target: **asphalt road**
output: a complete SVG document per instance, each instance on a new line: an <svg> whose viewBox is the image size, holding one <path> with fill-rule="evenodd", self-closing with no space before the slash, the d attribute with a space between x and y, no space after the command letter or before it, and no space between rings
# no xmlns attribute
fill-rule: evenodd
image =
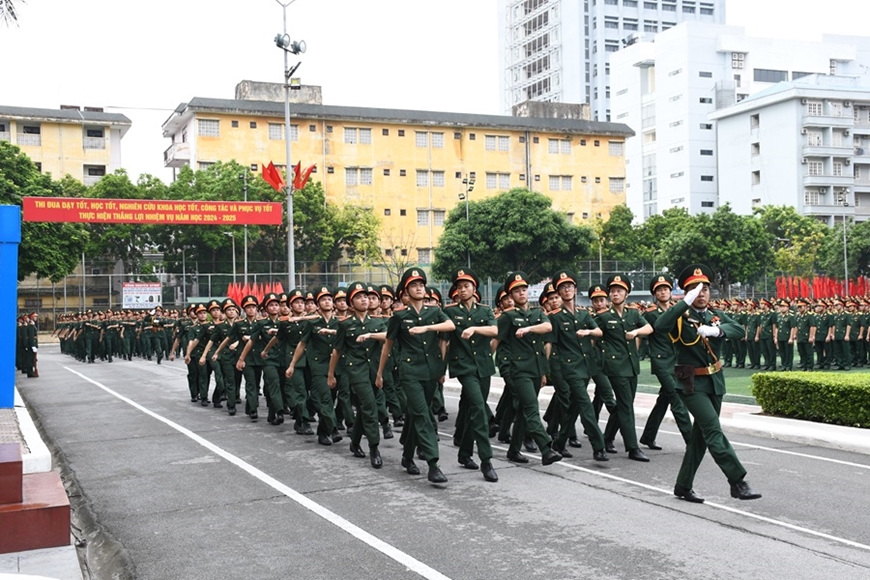
<svg viewBox="0 0 870 580"><path fill-rule="evenodd" d="M447 391L451 420L441 424L441 465L450 481L442 488L432 487L423 476L411 477L400 466L399 437L380 443L385 466L376 472L366 460L352 458L345 440L328 448L316 444L316 437L295 435L291 422L275 427L263 420L253 425L246 417L189 402L183 363L126 362L82 364L61 355L54 344L40 349L40 379L18 382L22 393L51 443L61 451L100 524L129 553L133 577L144 579L231 578L370 579L441 578L465 579L592 578L635 579L682 578L714 579L787 578L870 578L870 529L865 498L870 497L870 456L728 434L749 474L746 480L765 497L749 503L731 499L726 481L709 455L700 469L694 488L708 503L691 505L670 495L684 447L678 433L665 429L658 437L664 451L648 451L651 463L631 462L623 452L606 463L593 462L588 444L563 462L544 468L538 460L521 467L505 461L505 447L497 444L495 466L501 480L493 485L457 464L451 434L458 393Z"/></svg>

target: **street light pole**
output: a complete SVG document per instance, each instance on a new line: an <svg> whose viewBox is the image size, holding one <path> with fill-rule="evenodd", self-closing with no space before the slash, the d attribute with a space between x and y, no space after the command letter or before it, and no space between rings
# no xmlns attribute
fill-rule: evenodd
<svg viewBox="0 0 870 580"><path fill-rule="evenodd" d="M232 246L233 282L235 284L237 280L236 253L234 232L224 232L225 235L231 237L232 241Z"/></svg>
<svg viewBox="0 0 870 580"><path fill-rule="evenodd" d="M466 216L467 227L469 227L470 220L469 217L469 194L474 190L475 178L473 177L469 177L467 173L462 182L465 188L464 194L462 196L465 202ZM467 247L467 267L471 270L471 262L470 247Z"/></svg>
<svg viewBox="0 0 870 580"><path fill-rule="evenodd" d="M847 218L846 214L848 205L845 194L843 196L844 201L843 204L843 244L844 266L844 295L849 296L848 279L847 243L846 226L846 222Z"/></svg>
<svg viewBox="0 0 870 580"><path fill-rule="evenodd" d="M244 227L244 283L248 284L248 226L247 223ZM244 202L248 202L248 172L246 171L242 175L244 186L243 184ZM235 273L236 269L234 265L234 283L235 281ZM235 258L235 250L233 253Z"/></svg>

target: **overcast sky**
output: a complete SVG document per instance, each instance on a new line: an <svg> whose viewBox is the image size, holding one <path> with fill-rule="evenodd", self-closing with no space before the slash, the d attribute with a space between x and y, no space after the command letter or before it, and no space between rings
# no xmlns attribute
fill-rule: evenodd
<svg viewBox="0 0 870 580"><path fill-rule="evenodd" d="M168 181L172 174L162 166L162 155L170 142L161 135L161 125L177 105L194 97L233 98L235 85L242 79L283 82L283 56L272 40L283 27L281 6L274 0L28 0L19 5L19 26L0 27L0 105L56 108L63 104L106 107L106 111L126 114L134 123L122 144L123 164L135 181L140 173L151 173ZM289 34L305 40L309 48L296 75L306 84L322 85L325 104L500 114L499 76L502 65L497 50L496 0L297 0L287 9ZM867 34L868 0L828 0L814 9L800 8L795 0L727 0L727 23L744 26L750 35L819 40L822 33Z"/></svg>

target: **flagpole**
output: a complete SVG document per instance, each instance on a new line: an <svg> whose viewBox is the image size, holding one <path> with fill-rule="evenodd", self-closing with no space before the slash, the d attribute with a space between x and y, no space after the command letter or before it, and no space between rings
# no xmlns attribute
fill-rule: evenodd
<svg viewBox="0 0 870 580"><path fill-rule="evenodd" d="M288 275L289 285L288 292L296 287L294 226L293 205L293 183L291 153L290 97L290 76L289 55L288 51L284 49L284 71L285 81L284 85L285 99L285 137L286 149L285 154L287 210L287 217ZM275 0L283 7L283 34L287 35L287 8L294 0L285 3Z"/></svg>

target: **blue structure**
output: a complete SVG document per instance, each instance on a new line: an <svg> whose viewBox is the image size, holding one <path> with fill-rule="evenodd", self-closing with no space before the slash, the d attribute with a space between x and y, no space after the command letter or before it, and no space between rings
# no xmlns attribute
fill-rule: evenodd
<svg viewBox="0 0 870 580"><path fill-rule="evenodd" d="M19 206L0 206L0 408L12 408L14 404L16 331L18 260L18 249L21 239L21 212Z"/></svg>

